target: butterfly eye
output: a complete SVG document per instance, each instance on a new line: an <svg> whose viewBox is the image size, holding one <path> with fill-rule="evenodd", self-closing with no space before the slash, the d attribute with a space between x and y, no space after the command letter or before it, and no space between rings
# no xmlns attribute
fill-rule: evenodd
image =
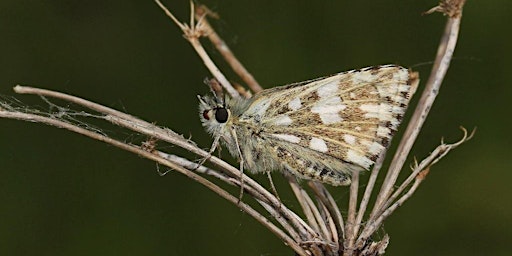
<svg viewBox="0 0 512 256"><path fill-rule="evenodd" d="M204 119L209 120L210 118L210 116L208 114L209 110L204 110L202 114Z"/></svg>
<svg viewBox="0 0 512 256"><path fill-rule="evenodd" d="M227 109L223 107L219 107L221 108L217 108L215 112L215 119L220 123L225 123L227 120L229 115Z"/></svg>

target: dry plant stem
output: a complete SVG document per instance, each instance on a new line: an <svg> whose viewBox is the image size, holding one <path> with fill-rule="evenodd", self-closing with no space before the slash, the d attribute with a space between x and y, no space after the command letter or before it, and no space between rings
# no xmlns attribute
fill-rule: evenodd
<svg viewBox="0 0 512 256"><path fill-rule="evenodd" d="M374 222L369 223L361 233L356 244L357 246L361 246L378 228L388 216L389 216L408 199L410 198L419 185L425 178L431 166L436 163L452 150L467 141L471 139L475 131L474 131L468 136L467 130L461 127L464 133L463 137L458 142L451 144L446 144L443 142L426 158L419 163L416 163L412 172L406 180L389 199L386 203L386 210L380 213ZM406 188L413 180L415 181L409 190L399 199L395 203L395 200Z"/></svg>
<svg viewBox="0 0 512 256"><path fill-rule="evenodd" d="M71 102L88 108L95 111L105 114L104 119L118 125L153 137L179 146L196 154L202 157L207 157L209 153L190 143L190 142L179 135L168 129L164 129L130 115L124 113L95 103L78 97L58 92L37 88L18 85L14 87L14 92L22 94L32 94L51 97ZM231 173L235 175L239 175L239 170L228 164L221 164L222 160L216 161L216 157L213 156L209 159L222 167L231 167Z"/></svg>
<svg viewBox="0 0 512 256"><path fill-rule="evenodd" d="M270 230L301 255L307 255L306 253L297 243L265 217L248 205L242 202L238 202L238 199L208 180L184 168L183 167L157 155L146 151L139 147L122 142L74 125L57 119L38 115L0 109L0 117L42 123L60 128L66 129L76 133L81 134L99 141L102 141L125 150L139 155L159 163L175 170L200 183L227 200L235 204Z"/></svg>
<svg viewBox="0 0 512 256"><path fill-rule="evenodd" d="M315 219L315 222L318 223L319 228L318 232L322 237L324 242L325 241L333 241L330 237L331 232L328 229L328 225L326 224L324 219L321 214L319 209L316 206L305 190L302 190L302 193L305 195L304 198L308 204L309 205L309 209L311 209Z"/></svg>
<svg viewBox="0 0 512 256"><path fill-rule="evenodd" d="M308 184L313 190L313 191L317 197L327 209L332 217L336 227L336 231L338 234L338 240L344 240L345 235L344 223L343 218L339 209L341 209L337 205L333 197L332 196L323 185L317 182L308 182Z"/></svg>
<svg viewBox="0 0 512 256"><path fill-rule="evenodd" d="M461 140L453 144L446 144L442 141L440 146L437 147L428 157L421 161L421 163L414 166L413 171L409 176L393 194L384 205L384 209L390 206L395 200L406 188L412 181L416 179L420 172L421 171L427 169L434 164L448 153L449 151L467 141L473 137L475 130L468 136L466 128L460 127L464 134Z"/></svg>
<svg viewBox="0 0 512 256"><path fill-rule="evenodd" d="M206 35L210 41L237 75L242 79L253 92L258 92L262 90L262 88L253 76L248 71L243 65L235 56L228 46L219 36L211 26L205 17L202 21ZM195 16L196 20L200 20L211 12L206 6L202 5L196 8L196 14Z"/></svg>
<svg viewBox="0 0 512 256"><path fill-rule="evenodd" d="M234 88L223 74L217 67L213 61L208 55L204 49L199 41L199 39L204 33L202 20L199 20L197 24L194 23L194 5L192 0L191 3L191 16L190 25L185 24L178 21L174 16L159 0L154 0L158 5L165 13L183 32L185 37L189 42L200 57L203 61L204 65L208 68L211 73L224 88L232 97L240 97L240 95L236 89Z"/></svg>
<svg viewBox="0 0 512 256"><path fill-rule="evenodd" d="M153 152L158 155L190 170L212 176L228 184L235 186L239 184L239 180L235 179L224 174L220 173L213 169L202 166L197 167L197 163L192 162L187 159L177 156L158 151ZM299 237L292 226L283 219L269 204L270 202L262 195L257 191L249 187L247 189L248 193L254 197L268 212L272 214L275 218L283 227L290 235L295 241L300 241Z"/></svg>
<svg viewBox="0 0 512 256"><path fill-rule="evenodd" d="M370 224L363 230L356 243L356 247L362 247L366 241L368 241L369 237L376 231L378 227L380 227L385 219L408 199L412 196L420 184L425 178L416 178L414 183L408 191L398 200L394 204L381 214L379 216L375 221Z"/></svg>
<svg viewBox="0 0 512 256"><path fill-rule="evenodd" d="M191 152L203 157L207 157L208 153L172 131L168 129L163 129L154 125L118 111L77 97L61 93L37 88L27 87L18 85L14 88L16 92L20 93L42 95L66 100L105 114L104 119L118 125L170 143L181 147ZM246 185L258 191L275 207L279 208L285 219L289 220L294 227L305 237L315 237L315 232L294 213L283 205L279 201L273 194L266 190L259 184L244 174L243 178ZM216 157L211 156L208 160L222 169L238 180L240 179L240 171L236 168Z"/></svg>
<svg viewBox="0 0 512 256"><path fill-rule="evenodd" d="M52 91L44 89L18 85L14 87L14 92L21 94L31 94L56 98L71 102L101 113L105 114L104 119L118 125L153 137L179 146L190 151L195 154L204 157L208 156L208 153L192 144L190 142L171 130L167 129L163 129L152 124L127 114L81 98L59 92Z"/></svg>
<svg viewBox="0 0 512 256"><path fill-rule="evenodd" d="M300 204L307 219L313 229L317 230L318 234L314 237L311 237L301 240L311 245L316 245L319 243L326 243L328 249L332 250L333 246L336 247L334 251L337 251L338 238L338 234L336 225L330 214L322 214L323 209L327 210L326 206L320 202L321 210L317 207L307 193L296 181L294 177L289 177L289 183L297 199Z"/></svg>
<svg viewBox="0 0 512 256"><path fill-rule="evenodd" d="M303 239L299 233L297 232L296 231L293 226L290 225L285 219L280 216L276 217L275 218L277 222L283 227L294 240L295 241L298 243L303 240ZM260 205L266 209L264 210L266 210L271 213L272 212L276 210L271 206L263 201L257 200Z"/></svg>
<svg viewBox="0 0 512 256"><path fill-rule="evenodd" d="M345 229L346 231L346 239L344 244L344 248L349 250L344 250L344 256L352 256L354 251L352 250L357 234L353 231L355 231L355 226L357 207L358 196L359 182L359 172L353 172L352 177L352 181L350 187L350 195L348 213L346 225Z"/></svg>
<svg viewBox="0 0 512 256"><path fill-rule="evenodd" d="M240 95L236 89L229 83L227 79L217 67L214 63L209 57L197 38L191 38L193 39L189 39L189 41L203 61L205 65L224 88L229 94L230 95L235 98L240 97Z"/></svg>
<svg viewBox="0 0 512 256"><path fill-rule="evenodd" d="M447 22L444 33L439 46L435 62L431 74L418 104L404 134L402 139L394 156L388 172L382 186L371 214L370 221L376 217L383 209L384 204L389 197L395 184L397 178L414 143L436 97L439 91L442 82L449 66L457 41L460 24L461 15L450 17Z"/></svg>
<svg viewBox="0 0 512 256"><path fill-rule="evenodd" d="M181 147L202 157L209 156L207 152L197 147L177 134L167 129L163 129L152 124L115 110L89 101L84 99L58 92L37 88L21 86L17 85L14 89L17 93L28 94L33 94L52 97L72 102L102 113L107 114L104 118L109 121L115 124L153 137L173 144ZM279 200L271 193L264 189L261 185L245 175L243 177L245 183L259 191L275 206L281 206ZM240 178L240 171L218 158L212 156L207 160L228 171L233 177ZM281 207L285 216L292 221L298 217L286 207ZM298 221L293 221L298 228L308 226ZM312 234L314 231L306 229L302 229L304 233L308 233Z"/></svg>
<svg viewBox="0 0 512 256"><path fill-rule="evenodd" d="M227 184L234 185L236 184L232 183L229 176L219 172L213 169L203 166L197 166L197 163L191 161L185 158L171 154L168 154L164 152L158 151L154 151L153 153L158 155L159 156L177 164L189 170L193 170L198 173L201 173L207 175L212 176L227 183ZM166 174L168 172L165 172L161 174L162 176Z"/></svg>
<svg viewBox="0 0 512 256"><path fill-rule="evenodd" d="M335 225L335 221L329 210L325 204L318 198L315 199L318 203L320 207L319 208L320 212L325 220L327 228L330 232L328 237L328 241L332 241L332 242L335 247L335 251L339 251L339 236L337 226Z"/></svg>
<svg viewBox="0 0 512 256"><path fill-rule="evenodd" d="M377 160L371 172L370 176L366 185L365 191L363 195L363 197L360 203L359 210L356 218L354 230L354 234L358 234L362 223L362 220L366 211L372 192L380 170L385 159L386 153L384 150Z"/></svg>
<svg viewBox="0 0 512 256"><path fill-rule="evenodd" d="M193 169L197 172L212 176L229 184L234 185L239 184L239 180L233 179L230 177L218 172L215 170L202 166L197 167L197 163L192 162L187 159L178 156L165 153L164 152L156 151L158 155L190 170ZM269 212L288 233L292 237L294 241L298 242L302 240L299 235L291 225L281 216L277 213L273 207L269 205L267 200L261 195L257 196L258 191L257 191L251 189L248 194L255 196L257 201Z"/></svg>
<svg viewBox="0 0 512 256"><path fill-rule="evenodd" d="M0 110L0 117L43 123L57 127L66 129L115 146L127 151L134 153L159 163L179 172L207 187L222 197L236 205L274 233L293 249L300 255L307 255L307 253L290 237L261 214L243 202L238 202L238 198L233 196L213 183L173 162L135 146L127 144L77 126L52 118L37 115L18 112Z"/></svg>
<svg viewBox="0 0 512 256"><path fill-rule="evenodd" d="M306 198L304 197L308 197L307 193L304 193L304 191L297 182L290 180L289 184L290 184L292 190L296 197L309 224L313 229L318 231L319 230L319 226L314 216L313 211L311 208L310 204L308 204Z"/></svg>
<svg viewBox="0 0 512 256"><path fill-rule="evenodd" d="M288 232L290 234L295 237L297 233L301 239L296 241L310 240L315 238L319 236L316 231L311 228L298 216L296 214L283 206L283 208L274 206L272 207L267 207L270 203L268 199L263 196L259 191L249 186L243 188L274 217ZM239 187L241 186L240 179L237 177L229 177L228 184L235 184ZM287 213L283 214L282 211L288 211Z"/></svg>

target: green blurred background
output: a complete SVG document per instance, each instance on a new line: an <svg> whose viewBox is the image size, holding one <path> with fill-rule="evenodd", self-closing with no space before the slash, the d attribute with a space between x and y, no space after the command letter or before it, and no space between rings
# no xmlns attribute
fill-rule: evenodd
<svg viewBox="0 0 512 256"><path fill-rule="evenodd" d="M294 255L281 241L237 208L191 180L172 172L163 177L158 176L154 163L113 147L72 133L43 125L3 119L0 123L0 255ZM510 255L510 240L512 236L511 171L510 157L511 129L510 112L512 59L511 1L470 1L466 5L458 47L440 94L413 150L413 154L421 159L434 149L443 136L449 143L461 138L459 126L478 127L475 138L454 151L433 168L427 179L412 198L385 223L385 230L392 237L387 255ZM0 94L13 96L12 87L18 83L48 88L81 96L171 128L193 139L206 149L212 141L203 130L197 117L197 94L209 93L201 81L210 75L177 28L151 0L117 1L1 0L0 5ZM404 0L368 1L326 0L318 1L232 1L211 0L202 2L221 14L222 20L213 23L242 62L265 87L309 79L354 68L391 63L414 67L426 81L446 19L439 14L420 16L437 2L433 0L408 1ZM189 4L187 0L166 0L165 4L181 19L188 20ZM15 95L22 101L45 108L45 104L34 96ZM135 135L110 128L109 134L131 142ZM347 201L347 189L333 190L340 205ZM275 175L279 188L284 186L281 176ZM182 152L167 146L169 152Z"/></svg>

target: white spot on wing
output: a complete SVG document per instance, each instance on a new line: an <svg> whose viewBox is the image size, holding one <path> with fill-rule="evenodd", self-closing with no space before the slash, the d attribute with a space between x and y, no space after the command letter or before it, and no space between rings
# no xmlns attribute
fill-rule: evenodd
<svg viewBox="0 0 512 256"><path fill-rule="evenodd" d="M403 92L409 92L410 90L410 86L406 84L399 84L398 87L398 91Z"/></svg>
<svg viewBox="0 0 512 256"><path fill-rule="evenodd" d="M319 113L321 119L324 124L329 124L338 123L342 121L342 118L336 113Z"/></svg>
<svg viewBox="0 0 512 256"><path fill-rule="evenodd" d="M331 124L343 121L338 112L343 110L347 107L342 102L340 97L331 97L324 100L319 101L311 108L311 112L319 114L321 119L324 124Z"/></svg>
<svg viewBox="0 0 512 256"><path fill-rule="evenodd" d="M356 139L353 135L345 134L343 136L344 141L348 144L353 145L356 143Z"/></svg>
<svg viewBox="0 0 512 256"><path fill-rule="evenodd" d="M302 105L301 106L301 102L299 98L297 97L295 98L291 101L289 102L288 107L293 111L300 109Z"/></svg>
<svg viewBox="0 0 512 256"><path fill-rule="evenodd" d="M378 113L380 111L380 107L379 105L371 104L364 104L359 107L359 108L364 111L370 113Z"/></svg>
<svg viewBox="0 0 512 256"><path fill-rule="evenodd" d="M370 159L358 153L353 150L348 150L347 153L347 160L350 162L354 163L363 167L363 168L367 169L374 163Z"/></svg>
<svg viewBox="0 0 512 256"><path fill-rule="evenodd" d="M286 126L292 124L293 120L287 115L282 115L274 121L272 122L276 125Z"/></svg>
<svg viewBox="0 0 512 256"><path fill-rule="evenodd" d="M389 138L391 133L391 130L388 128L383 126L379 126L377 129L377 136L381 137L385 137Z"/></svg>
<svg viewBox="0 0 512 256"><path fill-rule="evenodd" d="M352 79L354 84L357 84L363 82L370 82L375 80L376 78L376 76L371 74L370 72L357 72L353 74Z"/></svg>
<svg viewBox="0 0 512 256"><path fill-rule="evenodd" d="M405 69L401 69L397 72L393 73L393 79L398 80L405 81L407 80L409 76L409 72Z"/></svg>
<svg viewBox="0 0 512 256"><path fill-rule="evenodd" d="M271 103L271 99L262 99L253 103L249 108L244 114L244 115L253 116L260 116L260 117L264 116L267 110Z"/></svg>
<svg viewBox="0 0 512 256"><path fill-rule="evenodd" d="M314 150L325 153L325 152L329 151L328 150L327 146L324 140L317 138L313 137L310 141L309 147Z"/></svg>
<svg viewBox="0 0 512 256"><path fill-rule="evenodd" d="M317 92L319 97L324 98L336 95L338 91L338 87L337 80L336 80L321 86L321 87L318 88Z"/></svg>
<svg viewBox="0 0 512 256"><path fill-rule="evenodd" d="M380 103L379 105L373 104L364 104L359 107L361 110L366 112L364 116L366 117L364 118L378 118L379 120L386 121L393 121L394 119L392 115L392 109L393 109L391 105L384 103Z"/></svg>
<svg viewBox="0 0 512 256"><path fill-rule="evenodd" d="M376 155L380 153L381 151L385 149L382 145L376 142L373 142L368 148L369 152L374 155Z"/></svg>
<svg viewBox="0 0 512 256"><path fill-rule="evenodd" d="M300 138L294 135L286 134L269 134L272 136L278 139L280 139L289 142L294 143L298 143L300 142Z"/></svg>

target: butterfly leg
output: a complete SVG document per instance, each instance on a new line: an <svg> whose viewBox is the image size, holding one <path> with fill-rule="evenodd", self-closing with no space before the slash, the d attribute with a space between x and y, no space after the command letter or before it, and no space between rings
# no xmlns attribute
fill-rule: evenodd
<svg viewBox="0 0 512 256"><path fill-rule="evenodd" d="M194 171L196 170L206 162L212 155L215 150L219 145L220 135L215 137L211 147L209 151L207 156L200 160L200 161L197 165L192 171Z"/></svg>
<svg viewBox="0 0 512 256"><path fill-rule="evenodd" d="M282 202L280 198L274 185L270 171L266 171L267 177L269 181L271 187L274 194L278 200L279 202L279 207L281 207Z"/></svg>
<svg viewBox="0 0 512 256"><path fill-rule="evenodd" d="M244 188L243 174L244 170L244 158L241 151L237 135L233 127L231 130L232 137L234 138L235 145L237 149L239 155L240 163L240 192L238 202L239 204L241 201L243 196Z"/></svg>

